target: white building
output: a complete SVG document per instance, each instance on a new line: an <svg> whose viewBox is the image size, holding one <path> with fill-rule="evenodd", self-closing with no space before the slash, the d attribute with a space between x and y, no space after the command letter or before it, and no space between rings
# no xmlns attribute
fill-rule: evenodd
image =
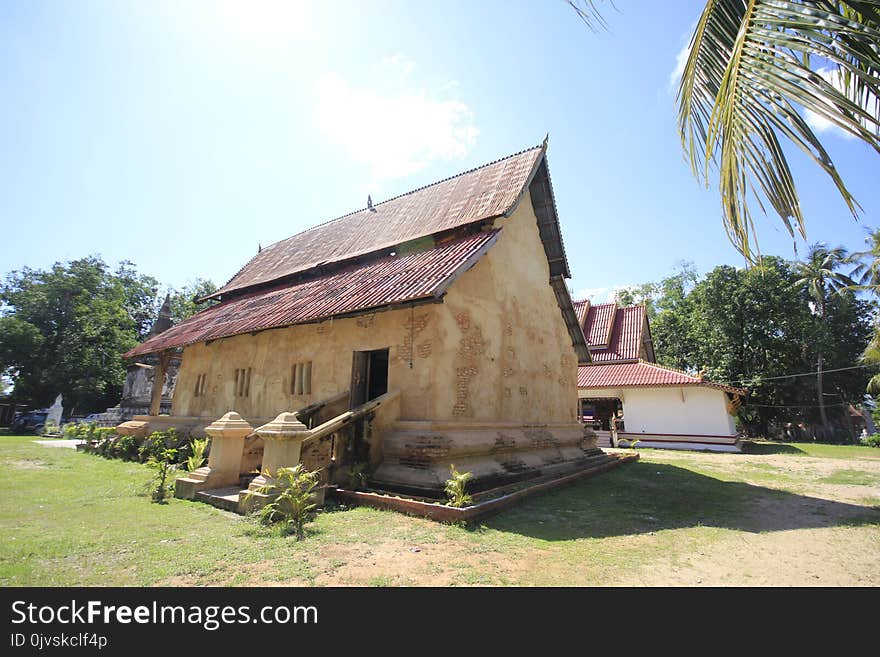
<svg viewBox="0 0 880 657"><path fill-rule="evenodd" d="M711 382L675 369L656 364L649 326L644 306L618 308L615 303L596 305L584 300L574 304L587 341L592 363L579 366L578 391L581 418L597 431L600 446L627 445L636 440L644 447L725 451L741 451L740 440L734 424L734 415L746 393L744 389Z"/></svg>

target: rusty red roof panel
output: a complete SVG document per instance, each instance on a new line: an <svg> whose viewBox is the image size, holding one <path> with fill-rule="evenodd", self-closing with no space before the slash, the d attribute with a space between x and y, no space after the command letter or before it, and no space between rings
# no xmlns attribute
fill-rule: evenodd
<svg viewBox="0 0 880 657"><path fill-rule="evenodd" d="M618 308L615 314L610 338L606 348L597 350L591 350L591 356L594 362L610 362L622 360L635 360L639 359L646 313L645 306L641 305Z"/></svg>
<svg viewBox="0 0 880 657"><path fill-rule="evenodd" d="M417 252L399 255L387 255L369 261L347 266L338 271L297 283L248 293L204 310L139 345L124 355L128 358L214 339L319 320L327 318L441 295L452 280L475 263L496 241L500 229L476 233Z"/></svg>
<svg viewBox="0 0 880 657"><path fill-rule="evenodd" d="M263 249L213 296L277 280L322 264L338 262L398 245L408 241L505 214L513 207L528 183L544 152L544 146L537 146L469 171L311 228Z"/></svg>
<svg viewBox="0 0 880 657"><path fill-rule="evenodd" d="M601 364L580 366L578 370L578 387L587 389L666 386L700 386L714 388L743 395L747 394L745 389L707 381L678 370L643 361L633 363Z"/></svg>
<svg viewBox="0 0 880 657"><path fill-rule="evenodd" d="M607 304L590 305L588 309L584 331L588 346L590 347L607 345L611 333L612 323L616 308L616 303L605 303Z"/></svg>

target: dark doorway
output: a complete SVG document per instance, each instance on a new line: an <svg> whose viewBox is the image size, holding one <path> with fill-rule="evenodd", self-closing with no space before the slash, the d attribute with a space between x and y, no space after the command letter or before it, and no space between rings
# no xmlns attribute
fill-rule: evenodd
<svg viewBox="0 0 880 657"><path fill-rule="evenodd" d="M388 391L388 380L389 350L385 349L366 351L356 351L353 355L350 408L354 408L363 404L384 394Z"/></svg>
<svg viewBox="0 0 880 657"><path fill-rule="evenodd" d="M594 430L609 431L615 429L622 430L623 407L621 400L614 398L584 398L580 399L581 407L581 421Z"/></svg>
<svg viewBox="0 0 880 657"><path fill-rule="evenodd" d="M367 351L357 351L353 353L353 361L350 394L350 408L353 409L388 392L388 382L389 348L377 350ZM348 445L349 460L353 463L364 463L369 462L371 446L369 415L355 420L352 431L352 438Z"/></svg>
<svg viewBox="0 0 880 657"><path fill-rule="evenodd" d="M376 398L387 393L388 389L388 381L389 349L383 349L369 352L368 385L368 401Z"/></svg>

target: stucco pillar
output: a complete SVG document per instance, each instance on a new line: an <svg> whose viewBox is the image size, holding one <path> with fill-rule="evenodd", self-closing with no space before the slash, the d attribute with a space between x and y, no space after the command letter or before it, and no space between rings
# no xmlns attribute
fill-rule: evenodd
<svg viewBox="0 0 880 657"><path fill-rule="evenodd" d="M186 477L177 479L175 483L175 497L193 499L196 493L202 490L214 489L238 485L245 438L253 432L253 427L234 411L230 411L205 428L205 433L212 438L208 464L195 470Z"/></svg>
<svg viewBox="0 0 880 657"><path fill-rule="evenodd" d="M159 354L158 360L153 370L154 375L151 395L150 416L156 416L160 414L162 393L164 388L166 374L170 358L170 353L166 351Z"/></svg>
<svg viewBox="0 0 880 657"><path fill-rule="evenodd" d="M275 484L274 475L279 468L296 466L300 462L302 442L311 435L310 430L299 420L296 412L285 412L280 414L272 421L255 429L254 433L264 440L262 473L251 482L248 491L242 491L239 497L239 507L249 509L261 506L272 499L273 495L260 492L260 489Z"/></svg>

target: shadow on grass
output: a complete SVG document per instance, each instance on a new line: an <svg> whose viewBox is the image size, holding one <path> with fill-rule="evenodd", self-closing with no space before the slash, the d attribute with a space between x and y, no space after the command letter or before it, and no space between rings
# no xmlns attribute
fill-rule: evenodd
<svg viewBox="0 0 880 657"><path fill-rule="evenodd" d="M792 444L763 442L744 442L743 447L743 452L749 454L756 454L760 455L771 454L802 455L807 455L807 452Z"/></svg>
<svg viewBox="0 0 880 657"><path fill-rule="evenodd" d="M672 465L637 462L541 496L524 501L521 505L485 521L481 526L550 541L619 536L649 533L664 530L707 526L751 532L781 531L793 529L880 524L880 508L831 501L745 483L724 481Z"/></svg>

